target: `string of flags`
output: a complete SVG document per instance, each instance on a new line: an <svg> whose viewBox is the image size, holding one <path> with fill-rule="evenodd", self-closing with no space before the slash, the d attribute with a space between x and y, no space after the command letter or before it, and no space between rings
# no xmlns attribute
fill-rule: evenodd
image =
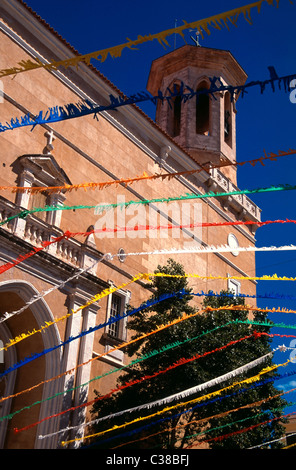
<svg viewBox="0 0 296 470"><path fill-rule="evenodd" d="M238 385L241 393L245 384L254 387L271 379L261 380L262 376L281 367L287 366L293 360L263 368L258 374L197 398L184 402L179 402L194 394L238 376L262 364L275 353L271 352L219 377L166 397L84 423L80 428L118 417L135 411L139 412L166 405L164 409L146 416L139 416L131 421L85 436L62 441L63 446L101 436L115 430L117 431L132 424L156 417L179 407L185 407L185 413L206 401L226 399L222 394ZM67 68L81 64L90 64L92 60L104 61L109 57L120 57L124 48L133 49L144 42L156 40L164 46L168 45L167 37L173 34L180 34L185 41L184 31L194 27L203 36L204 32L209 34L212 27L219 29L232 25L236 26L240 14L251 24L251 10L256 8L259 14L263 3L279 6L279 0L261 0L224 13L191 23L184 22L183 26L152 35L140 36L134 41L129 39L125 44L59 61L43 62L39 60L23 60L14 67L0 70L0 78L36 69L57 70L61 67ZM151 96L145 92L137 93L129 97L116 97L110 95L110 102L104 107L88 101L49 108L34 115L28 113L20 118L12 118L4 124L0 124L0 133L22 127L47 124L90 115L98 118L99 113L150 100L155 104L159 101L170 103L176 96L180 96L183 102L199 95L200 91L193 90L183 83L180 90L167 90L168 94L164 96L160 90L156 96ZM295 190L296 186L285 184L266 188L260 188L217 193L211 192L204 194L188 194L177 197L152 199L113 204L65 206L49 206L23 210L0 222L1 227L14 218L25 218L30 214L51 211L95 208L97 214L118 207L124 208L134 204L149 204L153 202L167 202L212 197L219 197L280 191ZM163 273L141 273L117 287L111 287L97 294L86 303L70 313L45 324L39 329L20 334L0 349L4 350L37 333L43 333L45 329L74 315L93 303L137 281L149 281L158 276L177 278L272 280L296 281L296 278L281 276L204 276L197 274L186 274L182 276L167 275ZM82 189L103 189L113 185L130 185L140 181L188 176L198 172L218 167L211 165L206 168L181 172L149 175L145 172L142 176L97 183L91 182L70 185L32 188L11 186L0 186L1 191L9 190L14 193L37 193L45 190L49 193ZM176 293L167 294L153 301L145 302L139 307L86 330L82 330L77 336L71 337L57 345L27 357L2 372L0 378L46 354L86 335L117 322L124 318L171 297L188 295L184 290ZM232 101L238 92L243 96L248 88L258 86L262 94L269 85L274 92L276 83L280 89L290 90L290 82L296 78L296 74L279 77L273 67L269 80L255 81L235 87L226 86L216 77L210 77L210 89L201 93L208 93L214 100L216 92L229 91ZM143 375L140 379L123 385L112 390L99 399L109 398L112 394L124 388L165 373L170 370L248 339L252 338L256 339L263 335L295 338L295 335L269 334L255 331L250 335L234 340L223 346L188 359L183 358L165 369L150 376ZM105 253L87 269L78 269L76 273L66 280L32 298L19 310L1 315L0 324L13 316L19 314L49 293L84 274L103 260L112 260L116 255ZM67 230L63 235L42 243L25 255L21 255L15 260L0 266L0 275L53 245L78 234ZM128 256L155 254L211 253L234 251L228 246L210 246L184 250L160 250L132 252L124 254ZM204 312L222 310L241 310L242 306L231 305L226 307L204 309L191 315L185 315L140 337L115 347L110 351L116 351L126 346ZM0 403L10 398L29 392L46 383L57 379L97 359L96 356L64 373L9 396L0 398ZM205 223L200 226L244 225L254 224L258 227L274 223L296 223L294 219L262 222L240 221L221 223ZM286 152L273 153L247 162L224 164L218 166L251 164L254 166L268 159L272 161L282 156L294 155L296 151L292 149ZM39 421L14 430L16 434L36 426L44 421L92 404L96 399L46 417ZM262 247L238 247L236 251L244 252L255 251L294 251L296 246L292 245ZM276 419L292 416L293 412L237 431L203 441L205 442L216 441L247 431ZM87 385L83 384L24 407L0 418L0 422L36 405L60 395ZM259 312L296 313L296 311L278 308L265 309L244 305L242 309ZM270 322L248 321L235 320L225 325L237 325L242 324L264 326L271 326ZM78 426L70 426L46 435L38 435L39 440L79 428ZM115 227L112 231L144 230L148 227L136 225L132 227ZM182 344L178 341L153 352L156 355ZM296 329L296 325L289 325L282 323L272 323L274 327ZM146 355L117 370L136 364L152 356ZM294 298L291 296L269 294L262 298ZM97 377L92 378L88 383L117 371L116 369ZM204 432L184 437L188 439L212 431L211 429ZM220 295L220 294L202 292L189 295ZM204 332L197 337L202 336L225 326L221 325L213 330ZM183 226L170 224L165 227L182 229ZM255 416L260 418L271 410L265 410ZM277 349L284 352L290 348L283 345ZM164 227L158 225L148 229L159 230ZM247 417L234 423L241 423L251 418ZM226 411L225 415L244 407ZM222 429L232 424L228 423L216 429ZM137 428L125 434L137 433ZM151 423L139 429L148 429ZM272 398L268 397L260 402L260 404ZM115 439L118 434L105 441ZM98 356L104 357L109 351ZM245 294L245 297L257 297ZM196 337L185 340L193 341ZM169 418L161 418L158 422ZM253 405L248 403L245 408ZM272 379L275 380L287 374ZM291 393L294 389L284 393Z"/></svg>
<svg viewBox="0 0 296 470"><path fill-rule="evenodd" d="M97 120L100 113L116 109L124 106L142 103L150 101L155 104L160 100L162 102L166 101L170 104L172 100L178 96L184 103L193 98L201 95L208 94L215 100L215 93L229 92L233 101L235 95L240 93L242 98L248 89L254 87L259 87L262 95L269 84L274 93L276 82L280 91L283 87L285 92L291 91L290 85L292 81L296 79L296 73L291 74L279 77L275 71L274 66L269 66L273 70L269 79L253 81L239 86L224 85L218 77L208 77L210 81L210 88L202 90L194 90L186 84L182 83L180 89L169 90L168 95L165 95L159 90L157 95L153 96L146 92L138 92L127 98L110 96L110 103L106 105L97 105L89 100L85 100L77 103L69 103L62 106L49 107L46 111L40 110L36 116L29 112L20 117L12 118L4 124L0 123L0 133L10 130L29 126L33 129L38 125L50 124L93 115Z"/></svg>

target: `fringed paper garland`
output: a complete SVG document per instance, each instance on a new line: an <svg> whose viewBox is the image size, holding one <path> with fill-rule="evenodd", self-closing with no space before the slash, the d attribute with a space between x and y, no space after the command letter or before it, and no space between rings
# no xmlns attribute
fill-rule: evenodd
<svg viewBox="0 0 296 470"><path fill-rule="evenodd" d="M179 425L172 427L168 429L164 429L155 433L151 435L145 436L139 439L120 444L111 449L115 449L138 442L144 440L154 437L165 432L170 432L176 429L184 428L190 424L196 424L200 423L207 422L211 419L216 419L227 416L231 413L236 412L241 410L260 406L260 405L269 401L273 399L295 391L296 388L283 392L276 395L270 396L261 400L241 406L237 408L226 411L206 418L196 419L189 421L184 424Z"/></svg>
<svg viewBox="0 0 296 470"><path fill-rule="evenodd" d="M242 429L226 434L213 438L201 441L199 444L216 441L214 442L222 441L222 440L245 432L250 431L260 426L263 426L277 420L281 420L296 415L296 410L295 412L291 412L287 414L283 414L277 417L272 418L263 422L255 424L246 428ZM240 420L232 423L228 423L218 428L217 429L221 429L227 426L243 422L249 419L256 417L261 416L271 411L269 410L266 410L261 413ZM190 446L188 446L184 449L188 449L198 444L199 443L195 443ZM210 429L207 431L205 431L197 435L196 436L204 434L211 431ZM272 411L282 411L282 408L272 409ZM187 437L196 437L195 435ZM217 430L214 427L212 430ZM294 406L296 403L292 403Z"/></svg>
<svg viewBox="0 0 296 470"><path fill-rule="evenodd" d="M197 354L190 358L181 358L173 364L162 370L150 375L145 375L138 379L127 382L116 388L104 395L92 400L70 408L56 414L51 415L45 418L40 421L30 424L22 428L15 428L13 432L18 433L24 431L36 426L42 422L62 415L70 411L74 411L80 408L84 408L90 406L99 401L108 398L117 392L138 384L164 374L176 368L202 358L214 353L222 351L241 342L251 338L258 339L262 336L269 336L268 334L259 332L255 332L239 339L238 340L234 340L225 345L215 349L211 351L206 352L202 354ZM4 419L9 419L21 411L32 408L36 404L42 403L39 401L35 403L15 412L10 415L0 418L0 422Z"/></svg>
<svg viewBox="0 0 296 470"><path fill-rule="evenodd" d="M184 31L188 29L196 28L203 37L203 31L210 35L210 28L221 29L225 27L228 29L230 24L237 26L237 21L241 13L246 21L251 24L251 10L255 8L260 14L262 3L266 1L270 5L274 5L274 0L259 0L259 1L225 12L212 16L208 18L189 23L183 20L184 24L178 27L163 31L159 33L146 35L139 35L136 40L132 40L128 39L126 43L90 53L75 56L67 59L56 61L52 61L48 63L44 63L37 59L33 61L29 59L20 61L17 66L0 70L0 77L19 74L23 72L42 68L48 70L57 70L61 67L67 68L72 66L77 67L81 62L89 65L93 59L103 62L107 59L108 55L113 58L120 57L123 50L127 48L130 50L137 50L136 46L148 42L156 40L163 46L170 46L166 38L174 34L178 34L185 40L184 35ZM279 6L279 0L276 0L276 5Z"/></svg>
<svg viewBox="0 0 296 470"><path fill-rule="evenodd" d="M215 93L229 91L232 101L235 94L241 93L242 97L245 93L247 88L259 86L262 94L265 90L267 85L271 85L273 91L275 91L275 82L278 82L280 90L283 83L285 91L290 90L290 83L296 79L296 74L280 77L279 78L272 66L273 72L270 79L263 81L255 81L239 86L224 85L218 77L208 77L211 83L209 89L205 90L193 90L187 85L181 83L180 90L174 89L173 91L169 90L169 95L164 96L159 89L157 96L152 96L146 92L137 93L128 98L116 97L110 94L110 104L102 106L98 106L88 100L74 104L72 103L61 106L50 108L45 112L41 111L34 117L30 112L20 118L12 118L3 125L0 122L0 133L18 128L29 126L33 129L38 125L50 124L67 120L79 118L80 117L93 115L97 120L99 113L116 109L120 107L135 104L151 101L155 103L159 100L162 102L167 101L171 106L171 101L174 97L179 96L183 102L187 101L202 94L209 94L215 99ZM184 93L187 89L188 93Z"/></svg>
<svg viewBox="0 0 296 470"><path fill-rule="evenodd" d="M221 197L246 194L255 194L271 192L296 190L296 185L284 184L282 185L272 186L264 188L258 188L251 190L247 189L215 193L213 191L203 194L197 194L191 193L181 196L176 196L176 197L148 199L107 204L91 205L60 206L48 206L30 209L31 210L26 209L9 217L0 223L1 226L16 218L21 218L25 219L29 214L44 212L84 209L96 209L95 213L98 215L104 212L118 207L123 208L129 207L131 205L148 205L152 203L168 203L174 201L181 201L201 199L212 197Z"/></svg>
<svg viewBox="0 0 296 470"><path fill-rule="evenodd" d="M166 249L150 251L142 252L129 252L125 253L125 256L134 256L157 255L182 254L199 253L197 254L218 253L229 253L234 251L239 252L250 252L289 251L296 251L296 245L288 245L276 247L277 246L261 247L257 247L253 246L232 248L228 245L220 245L222 246L191 247L184 249L172 249L166 250ZM118 256L117 254L111 256L115 257Z"/></svg>
<svg viewBox="0 0 296 470"><path fill-rule="evenodd" d="M111 419L125 413L130 413L135 411L139 411L143 409L149 409L155 406L160 406L172 402L172 401L185 398L193 394L203 390L208 387L217 385L222 382L243 373L260 364L274 353L271 352L235 370L207 382L170 396L160 400L128 409L97 419L86 424L90 425L95 424L107 419ZM209 397L218 395L227 390L239 385L246 383L251 383L259 380L261 376L279 367L287 365L290 361L281 364L267 367L256 375L252 377L239 382L236 382L224 388L186 402L178 403L172 406L168 406L161 410L148 416L139 417L131 421L118 426L116 425L111 428L105 430L97 433L66 441L62 441L62 445L65 446L70 443L99 436L114 430L118 430L124 427L146 419L148 419L181 406L185 407L191 403L195 403L203 400ZM64 431L69 430L66 427Z"/></svg>
<svg viewBox="0 0 296 470"><path fill-rule="evenodd" d="M120 232L141 231L160 230L187 229L201 227L211 227L234 226L241 226L254 225L260 227L267 225L278 223L283 223L281 224L290 223L296 223L296 220L293 219L279 220L270 221L261 221L263 222L247 220L249 221L240 221L218 222L205 222L185 224L177 225L178 224L156 225L157 226L150 225L144 225L124 226L108 227L100 229L95 229L90 232L94 234L99 233L115 233ZM74 235L85 235L81 232Z"/></svg>
<svg viewBox="0 0 296 470"><path fill-rule="evenodd" d="M193 278L213 280L218 280L216 279L225 280L233 279L238 280L254 280L259 281L257 280L268 281L296 281L296 278L283 276L279 276L276 274L272 275L254 276L227 276L229 277L223 276L204 276L196 274L190 273L183 275L172 275L164 273L147 273L147 280L151 279L154 277L160 277L183 278Z"/></svg>
<svg viewBox="0 0 296 470"><path fill-rule="evenodd" d="M110 437L100 441L100 444L104 444L111 441L115 439L119 439L124 437L131 436L140 432L145 431L151 427L157 424L177 418L190 412L198 408L212 404L238 395L251 390L255 389L260 386L295 375L296 371L292 371L284 374L278 374L274 377L258 381L250 386L246 388L239 388L239 390L230 394L227 394L210 399L197 404L174 415L159 419L148 424L134 429L121 434ZM91 447L96 443L85 446L82 447L85 448Z"/></svg>
<svg viewBox="0 0 296 470"><path fill-rule="evenodd" d="M246 164L250 164L254 167L258 163L264 166L263 161L267 160L274 161L281 157L286 156L293 155L296 153L296 149L290 149L287 151L280 151L276 154L270 151L269 156L264 150L264 157L260 157L255 159L239 162L221 163L216 165L209 163L204 167L202 164L200 169L188 170L183 171L149 175L145 172L140 176L128 178L122 178L117 180L113 180L105 182L90 182L75 184L66 184L62 186L32 186L28 187L12 186L0 186L0 191L6 191L8 190L14 193L19 193L34 194L42 192L46 190L50 194L63 191L63 193L81 189L87 190L88 189L97 189L102 190L113 185L117 186L121 184L126 186L131 185L136 182L142 181L159 179L163 180L183 176L188 176L207 170L231 166L242 166Z"/></svg>

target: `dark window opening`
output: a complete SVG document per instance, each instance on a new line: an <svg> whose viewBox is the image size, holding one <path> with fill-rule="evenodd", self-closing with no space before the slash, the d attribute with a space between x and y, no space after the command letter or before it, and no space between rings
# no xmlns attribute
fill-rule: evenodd
<svg viewBox="0 0 296 470"><path fill-rule="evenodd" d="M181 96L177 96L174 98L173 105L173 135L174 137L180 135L181 125Z"/></svg>
<svg viewBox="0 0 296 470"><path fill-rule="evenodd" d="M111 320L121 314L121 297L116 295L112 295L111 305L110 312L109 320ZM110 336L117 338L119 337L120 330L119 325L119 321L112 323L109 325L108 332Z"/></svg>
<svg viewBox="0 0 296 470"><path fill-rule="evenodd" d="M229 93L225 93L224 104L224 139L226 143L230 146L232 146L232 121L231 106L231 102Z"/></svg>
<svg viewBox="0 0 296 470"><path fill-rule="evenodd" d="M225 122L224 127L225 137L226 141L229 137L230 135L230 112L226 110L225 113Z"/></svg>
<svg viewBox="0 0 296 470"><path fill-rule="evenodd" d="M210 129L210 104L209 97L208 93L199 93L196 97L196 133L203 135L209 135ZM198 91L206 90L206 88L200 88Z"/></svg>

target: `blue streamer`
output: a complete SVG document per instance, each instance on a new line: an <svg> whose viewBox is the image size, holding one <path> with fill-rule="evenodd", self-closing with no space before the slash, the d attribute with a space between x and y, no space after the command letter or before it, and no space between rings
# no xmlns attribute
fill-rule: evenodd
<svg viewBox="0 0 296 470"><path fill-rule="evenodd" d="M200 407L209 405L225 399L234 397L240 394L268 383L295 375L296 371L292 371L275 377L268 378L254 384L247 388L243 388L231 394L220 397L215 398L207 401L203 403L199 403L195 405L189 409L178 413L172 416L165 417L140 427L124 433L110 437L110 438L90 444L91 445L81 447L81 449L85 449L96 445L106 443L118 438L129 437L142 431L146 430L152 426L179 417Z"/></svg>
<svg viewBox="0 0 296 470"><path fill-rule="evenodd" d="M173 297L178 297L180 298L186 295L193 296L219 296L234 297L234 294L229 293L219 294L211 292L208 294L202 291L201 293L192 293L182 289L181 291L160 295L157 299L149 301L149 300L144 302L137 308L125 313L124 315L118 315L109 319L108 321L95 326L81 332L75 337L70 336L66 341L61 342L61 343L50 348L44 350L39 353L33 353L29 356L15 364L1 373L0 378L4 377L9 373L19 368L24 365L33 361L38 358L43 356L69 343L86 335L117 322L125 318L143 310L152 306L160 302ZM241 294L242 297L256 297L256 296L244 294ZM283 296L277 297L272 297L268 295L268 297L261 297L264 298L287 298ZM276 324L279 326L285 327L285 324ZM273 326L270 324L266 324L266 326ZM242 311L244 306L242 304Z"/></svg>
<svg viewBox="0 0 296 470"><path fill-rule="evenodd" d="M275 82L277 82L280 90L283 83L285 92L290 91L290 82L296 78L296 74L280 77L279 78L273 66L269 66L270 75L270 79L262 81L253 81L241 86L224 85L218 77L208 77L210 81L210 88L207 90L199 90L195 91L187 85L182 83L179 91L176 87L172 90L168 89L168 96L166 96L159 90L157 96L152 96L147 92L139 92L129 97L115 97L109 94L110 104L99 106L86 99L82 102L68 104L63 107L57 106L50 108L45 112L41 111L34 117L30 112L20 118L13 118L4 124L0 123L0 133L5 131L27 126L32 126L32 131L36 125L52 123L94 114L94 118L98 119L97 115L103 111L115 110L119 107L147 101L151 101L155 104L159 99L162 103L166 101L170 104L171 100L179 95L184 103L188 100L202 93L209 94L212 98L216 100L215 93L225 91L229 91L232 101L235 95L241 93L242 97L247 93L246 89L255 86L259 86L262 95L265 90L267 85L271 85L272 90L275 91Z"/></svg>
<svg viewBox="0 0 296 470"><path fill-rule="evenodd" d="M90 328L81 332L75 337L70 336L66 341L61 342L61 343L50 348L46 349L39 353L34 353L10 367L0 374L0 378L4 377L9 373L34 360L63 346L69 343L86 335L94 332L100 329L110 325L123 319L158 303L162 301L176 296L182 294L182 296L190 294L184 290L174 293L164 294L156 299L151 301L147 301L143 303L137 308L122 315L118 315L109 319L109 320L96 326Z"/></svg>

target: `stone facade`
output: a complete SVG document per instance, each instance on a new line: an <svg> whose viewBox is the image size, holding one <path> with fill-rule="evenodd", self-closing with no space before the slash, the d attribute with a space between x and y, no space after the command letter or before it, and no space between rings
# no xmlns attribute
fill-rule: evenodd
<svg viewBox="0 0 296 470"><path fill-rule="evenodd" d="M54 325L6 350L0 368L4 370L36 352L51 348L93 326L105 322L116 307L122 313L127 302L137 307L151 295L144 281L135 282L117 292L117 306L110 296L79 310L91 297L112 285L121 286L140 273L153 272L159 264L166 264L168 255L147 255L99 260L107 253L117 254L121 248L127 253L179 248L189 242L204 246L227 244L231 232L242 247L255 244L256 221L260 220L260 210L248 197L200 199L198 205L199 222L250 220L255 224L247 226L190 229L165 233L119 234L111 238L74 236L51 246L2 274L0 280L1 314L17 311L35 296L56 286L54 291L42 297L21 313L0 324L0 339L5 344L20 334L39 329L47 322L55 321ZM27 127L1 133L0 186L57 186L91 181L100 182L148 173L199 170L205 161L235 161L235 111L232 107L232 148L226 147L218 136L221 128L223 96L211 112L211 129L216 136L208 146L204 157L201 152L203 136L196 140L190 122L191 108L187 108L180 138L170 136L165 126L166 112L158 110L155 123L136 106L123 106L118 111L102 112L98 121L91 116L36 127L33 132ZM0 383L2 396L18 395L1 403L1 415L6 415L38 401L38 405L17 414L0 425L0 448L57 448L61 439L81 435L88 428L77 429L71 436L54 433L68 426L78 426L88 419L88 409L43 421L45 417L92 399L94 388L105 394L115 385L116 373L98 381L64 394L58 393L87 382L91 379L127 362L121 351L98 357L128 337L125 327L121 325L114 338L107 329L100 329L53 351L10 373ZM108 103L109 95L120 96L121 92L92 66L82 64L77 68L51 72L41 69L3 78L4 92L0 113L2 123L28 112L35 114L50 107L88 99L95 103ZM236 172L229 169L203 170L187 177L139 182L130 186L110 186L102 190L82 190L34 195L3 190L0 195L0 217L2 221L24 209L46 204L89 205L134 200L183 195L187 192L202 194L210 190L236 187ZM13 66L22 60L37 58L43 61L70 57L78 53L20 0L5 0L0 6L0 69ZM0 263L5 263L27 253L42 242L60 236L66 231L85 232L99 223L94 210L83 209L30 214L26 219L17 218L0 228ZM176 76L197 86L199 80L192 62L196 53L200 54L200 77L215 72L227 83L236 83L246 76L229 52L198 49L186 46L165 57L170 61L170 72L164 84L150 76L149 84L159 88L168 86ZM173 256L184 265L185 272L208 276L255 276L255 253L234 253ZM163 204L125 211L126 223L144 221L154 225L171 223L179 225L182 206ZM193 291L228 289L228 280L204 280L192 279ZM230 285L247 294L256 293L256 282L243 279L238 285ZM43 422L25 432L14 434L13 430L37 421ZM63 281L88 268L80 276L58 288ZM63 321L56 320L74 310L79 312ZM151 73L157 75L158 66L155 60ZM190 212L188 221L197 222L194 213ZM38 439L39 435L55 434L46 439ZM97 357L82 368L76 366ZM122 211L116 214L122 226ZM184 56L190 59L184 70ZM29 393L19 393L33 387ZM44 400L56 394L53 400ZM59 375L60 379L48 380Z"/></svg>

